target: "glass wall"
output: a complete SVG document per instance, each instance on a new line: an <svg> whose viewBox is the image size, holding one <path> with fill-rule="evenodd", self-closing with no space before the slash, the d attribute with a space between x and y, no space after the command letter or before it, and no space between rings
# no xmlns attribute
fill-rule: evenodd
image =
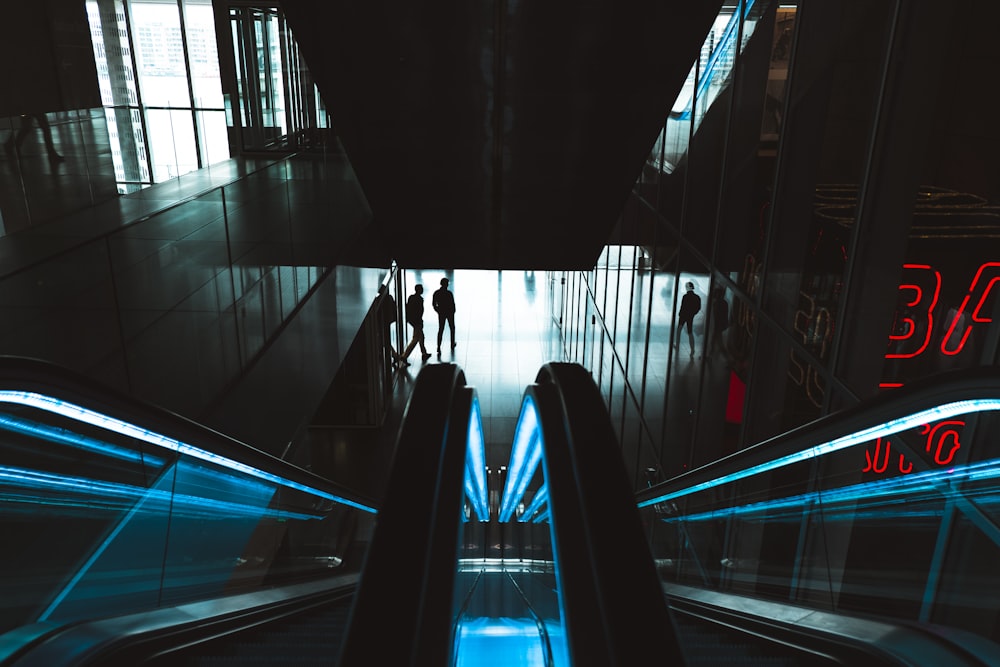
<svg viewBox="0 0 1000 667"><path fill-rule="evenodd" d="M87 8L119 192L128 193L157 182L161 182L229 158L232 152L289 151L308 143L312 129L330 126L320 97L278 7L236 6L226 9L231 30L217 36L216 17L211 0L88 0ZM226 62L231 81L222 80L220 57Z"/></svg>
<svg viewBox="0 0 1000 667"><path fill-rule="evenodd" d="M636 244L607 246L592 271L566 274L561 318L568 355L591 371L615 420L629 474L638 488L710 462L892 388L951 369L997 363L1000 268L1000 168L991 156L1000 145L1000 131L992 120L989 90L975 82L988 79L998 59L985 45L990 41L949 10L943 16L893 0L810 5L808 14L795 4L745 0L725 4L639 175L618 227ZM995 24L999 12L986 2L972 2L977 27ZM910 50L932 41L937 46L914 60ZM867 459L857 458L855 474L872 474Z"/></svg>
<svg viewBox="0 0 1000 667"><path fill-rule="evenodd" d="M7 354L44 359L88 374L112 386L184 415L196 415L251 366L330 270L330 254L317 253L316 248L336 253L366 214L357 208L353 182L318 195L309 193L313 180L297 172L295 159L282 161L49 258L5 273L0 280L0 307L6 315L0 322L0 343ZM339 220L336 225L308 227L300 223L320 216ZM164 347L165 339L184 344Z"/></svg>
<svg viewBox="0 0 1000 667"><path fill-rule="evenodd" d="M226 132L214 15L211 0L88 0L87 6L103 101L110 134L119 193L129 193L151 184L167 180L230 157L228 144L219 140Z"/></svg>

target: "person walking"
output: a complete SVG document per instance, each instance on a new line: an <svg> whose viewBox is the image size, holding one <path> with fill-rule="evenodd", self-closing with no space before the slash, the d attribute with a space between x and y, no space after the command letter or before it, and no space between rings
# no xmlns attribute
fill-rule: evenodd
<svg viewBox="0 0 1000 667"><path fill-rule="evenodd" d="M400 355L399 366L407 366L409 356L418 344L420 348L423 362L427 360L432 355L426 351L423 328L423 319L424 309L423 288L421 284L415 284L413 293L408 297L405 307L405 318L407 322L413 329L413 335L407 347Z"/></svg>
<svg viewBox="0 0 1000 667"><path fill-rule="evenodd" d="M690 355L693 359L695 355L695 346L693 332L693 319L701 308L701 299L694 291L695 287L694 283L689 281L686 284L687 291L682 298L678 316L677 327L674 340L674 348L678 349L680 337L686 326L690 349Z"/></svg>
<svg viewBox="0 0 1000 667"><path fill-rule="evenodd" d="M438 313L439 326L437 334L437 353L440 357L445 322L448 324L450 335L451 347L453 351L456 346L454 317L456 308L453 294L448 290L449 278L442 278L440 282L441 287L435 291L432 297L432 307Z"/></svg>

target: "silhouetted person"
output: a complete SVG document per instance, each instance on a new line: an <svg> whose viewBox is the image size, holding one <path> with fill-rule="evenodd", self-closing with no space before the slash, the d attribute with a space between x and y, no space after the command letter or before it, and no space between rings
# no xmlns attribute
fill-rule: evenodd
<svg viewBox="0 0 1000 667"><path fill-rule="evenodd" d="M452 349L456 348L455 337L455 331L454 316L456 308L453 294L448 289L449 282L448 278L442 278L440 282L441 287L435 291L432 297L432 307L437 312L439 321L439 326L437 334L437 354L441 355L441 346L445 323L447 322L449 329Z"/></svg>
<svg viewBox="0 0 1000 667"><path fill-rule="evenodd" d="M377 301L379 301L379 323L384 341L384 345L393 363L398 363L401 359L399 354L396 352L391 343L391 326L397 319L397 310L395 298L388 291L386 285L379 284Z"/></svg>
<svg viewBox="0 0 1000 667"><path fill-rule="evenodd" d="M42 133L48 156L51 161L64 161L63 156L59 154L54 145L51 128L45 114L41 113L22 115L21 127L16 135L12 134L5 144L5 148L8 152L12 152L16 149L17 154L21 155L24 141L33 128L36 121Z"/></svg>
<svg viewBox="0 0 1000 667"><path fill-rule="evenodd" d="M695 287L694 283L689 281L686 285L687 292L683 296L678 314L677 329L675 334L674 345L675 349L679 349L679 337L686 326L690 349L690 356L694 358L695 352L695 348L693 332L693 319L700 310L701 306L701 299L694 291Z"/></svg>
<svg viewBox="0 0 1000 667"><path fill-rule="evenodd" d="M400 355L400 366L408 365L407 359L418 344L420 348L424 362L432 355L426 351L424 340L423 323L424 306L422 294L424 289L420 283L414 286L414 293L408 297L405 308L405 317L407 322L413 329L413 336L405 350Z"/></svg>

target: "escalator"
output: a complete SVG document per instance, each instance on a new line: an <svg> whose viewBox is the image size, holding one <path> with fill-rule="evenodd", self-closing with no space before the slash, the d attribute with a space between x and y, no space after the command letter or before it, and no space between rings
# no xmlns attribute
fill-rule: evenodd
<svg viewBox="0 0 1000 667"><path fill-rule="evenodd" d="M84 377L43 362L5 357L0 363L0 492L5 546L0 553L0 661L4 664L78 664L102 662L110 656L132 663L163 651L342 600L356 588L377 509L372 500L179 416L112 391Z"/></svg>
<svg viewBox="0 0 1000 667"><path fill-rule="evenodd" d="M16 360L0 374L0 421L5 433L3 480L5 522L22 533L17 537L38 564L7 563L0 661L4 665L123 664L367 664L710 665L999 664L993 642L964 629L864 609L862 594L851 605L816 605L820 577L804 546L790 573L760 557L751 571L745 550L766 539L790 549L811 542L789 537L789 526L815 526L818 489L803 492L779 472L800 478L804 470L871 439L888 414L893 447L916 421L972 415L987 432L1000 402L1000 382L963 375L952 388L917 389L802 429L646 491L635 502L601 395L582 366L548 363L525 392L510 459L500 476L487 476L477 394L456 365L426 366L417 379L401 427L388 489L377 509L367 500L170 414L101 392L46 366ZM868 483L822 487L824 520L835 521L854 506L857 523L877 519L886 507L904 507L908 517L925 520L928 494L944 493L956 524L960 515L985 532L990 522L992 465L950 462L945 471L930 468ZM888 583L867 582L844 570L841 597L866 585L883 594ZM946 584L949 549L941 547L938 584ZM59 570L53 566L53 535L64 536ZM40 541L50 550L30 551Z"/></svg>
<svg viewBox="0 0 1000 667"><path fill-rule="evenodd" d="M805 426L643 491L637 498L662 584L677 619L686 616L752 637L769 637L785 646L809 648L854 664L875 654L890 664L1000 665L995 620L995 577L989 570L1000 554L1000 527L996 481L1000 466L992 436L1000 425L1000 377L994 369L982 368L946 374L916 383Z"/></svg>

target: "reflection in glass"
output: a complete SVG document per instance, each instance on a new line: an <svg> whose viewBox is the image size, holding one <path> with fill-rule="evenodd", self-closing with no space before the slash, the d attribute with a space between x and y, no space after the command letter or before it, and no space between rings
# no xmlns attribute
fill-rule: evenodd
<svg viewBox="0 0 1000 667"><path fill-rule="evenodd" d="M754 466L719 465L716 477L654 496L639 503L651 528L651 544L662 579L799 601L812 607L883 615L896 619L942 622L996 639L996 611L985 591L996 588L996 576L986 564L1000 547L1000 533L994 524L1000 505L1000 459L974 457L975 433L995 433L1000 400L989 397L948 402L909 414L896 409L894 417ZM868 464L862 469L858 455L864 451Z"/></svg>
<svg viewBox="0 0 1000 667"><path fill-rule="evenodd" d="M323 576L343 563L354 531L342 532L359 521L357 514L372 515L374 509L338 494L331 487L322 489L261 467L57 397L28 391L0 391L0 430L3 434L0 492L7 537L26 548L3 555L3 572L17 574L18 581L4 582L5 597L0 607L0 632L35 622L60 623L157 608L162 605L208 597L290 577ZM294 536L304 529L318 539L305 544ZM344 569L358 572L361 564L359 558Z"/></svg>

